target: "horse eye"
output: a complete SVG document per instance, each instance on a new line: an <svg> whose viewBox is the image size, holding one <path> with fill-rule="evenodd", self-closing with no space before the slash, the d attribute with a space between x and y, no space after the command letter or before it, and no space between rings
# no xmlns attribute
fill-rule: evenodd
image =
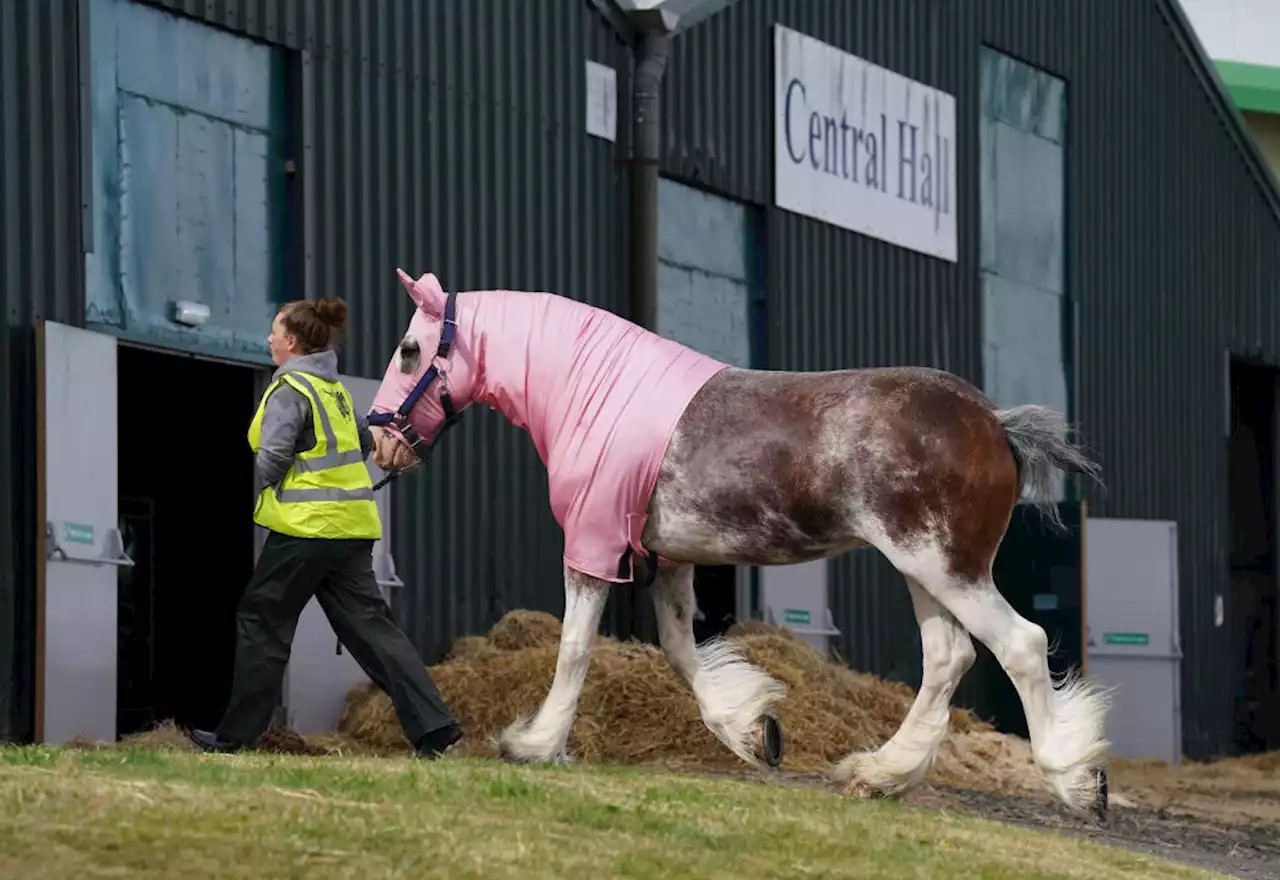
<svg viewBox="0 0 1280 880"><path fill-rule="evenodd" d="M411 336L407 336L399 343L400 363L400 372L407 374L411 374L417 371L420 364L420 347L418 341Z"/></svg>

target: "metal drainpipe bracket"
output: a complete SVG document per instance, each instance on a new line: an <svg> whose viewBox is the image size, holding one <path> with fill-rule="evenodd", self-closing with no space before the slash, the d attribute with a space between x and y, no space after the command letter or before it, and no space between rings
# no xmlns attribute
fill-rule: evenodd
<svg viewBox="0 0 1280 880"><path fill-rule="evenodd" d="M659 7L627 10L626 16L637 32L646 33L670 34L675 32L679 24L680 18L679 14Z"/></svg>

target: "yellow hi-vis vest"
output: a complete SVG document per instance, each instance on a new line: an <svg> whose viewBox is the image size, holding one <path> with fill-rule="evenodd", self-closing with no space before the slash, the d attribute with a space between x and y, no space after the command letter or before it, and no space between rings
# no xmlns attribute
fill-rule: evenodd
<svg viewBox="0 0 1280 880"><path fill-rule="evenodd" d="M268 398L283 383L287 383L309 399L316 445L296 455L279 487L267 486L260 493L253 520L259 525L278 533L296 537L338 539L380 539L381 525L369 472L364 464L351 396L340 381L327 381L308 373L296 371L284 374L265 391L248 431L248 442L255 455L260 445L263 415Z"/></svg>

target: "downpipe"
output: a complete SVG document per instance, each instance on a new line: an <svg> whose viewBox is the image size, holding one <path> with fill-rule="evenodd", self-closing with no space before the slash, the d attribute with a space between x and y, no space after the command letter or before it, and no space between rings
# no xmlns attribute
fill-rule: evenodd
<svg viewBox="0 0 1280 880"><path fill-rule="evenodd" d="M650 330L657 330L658 227L659 221L658 192L661 128L661 92L670 52L671 34L646 30L640 37L633 87L632 228L632 318L638 324Z"/></svg>

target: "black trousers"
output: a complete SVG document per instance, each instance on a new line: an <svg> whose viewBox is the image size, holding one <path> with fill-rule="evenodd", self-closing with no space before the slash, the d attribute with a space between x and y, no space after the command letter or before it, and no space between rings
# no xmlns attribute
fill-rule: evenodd
<svg viewBox="0 0 1280 880"><path fill-rule="evenodd" d="M372 540L336 540L299 538L271 532L237 609L235 668L230 699L216 733L220 739L250 747L267 729L280 698L283 678L299 617L313 594L341 642L376 685L389 694L408 740L416 745L428 734L456 724L411 642L396 625L375 581L372 565Z"/></svg>

